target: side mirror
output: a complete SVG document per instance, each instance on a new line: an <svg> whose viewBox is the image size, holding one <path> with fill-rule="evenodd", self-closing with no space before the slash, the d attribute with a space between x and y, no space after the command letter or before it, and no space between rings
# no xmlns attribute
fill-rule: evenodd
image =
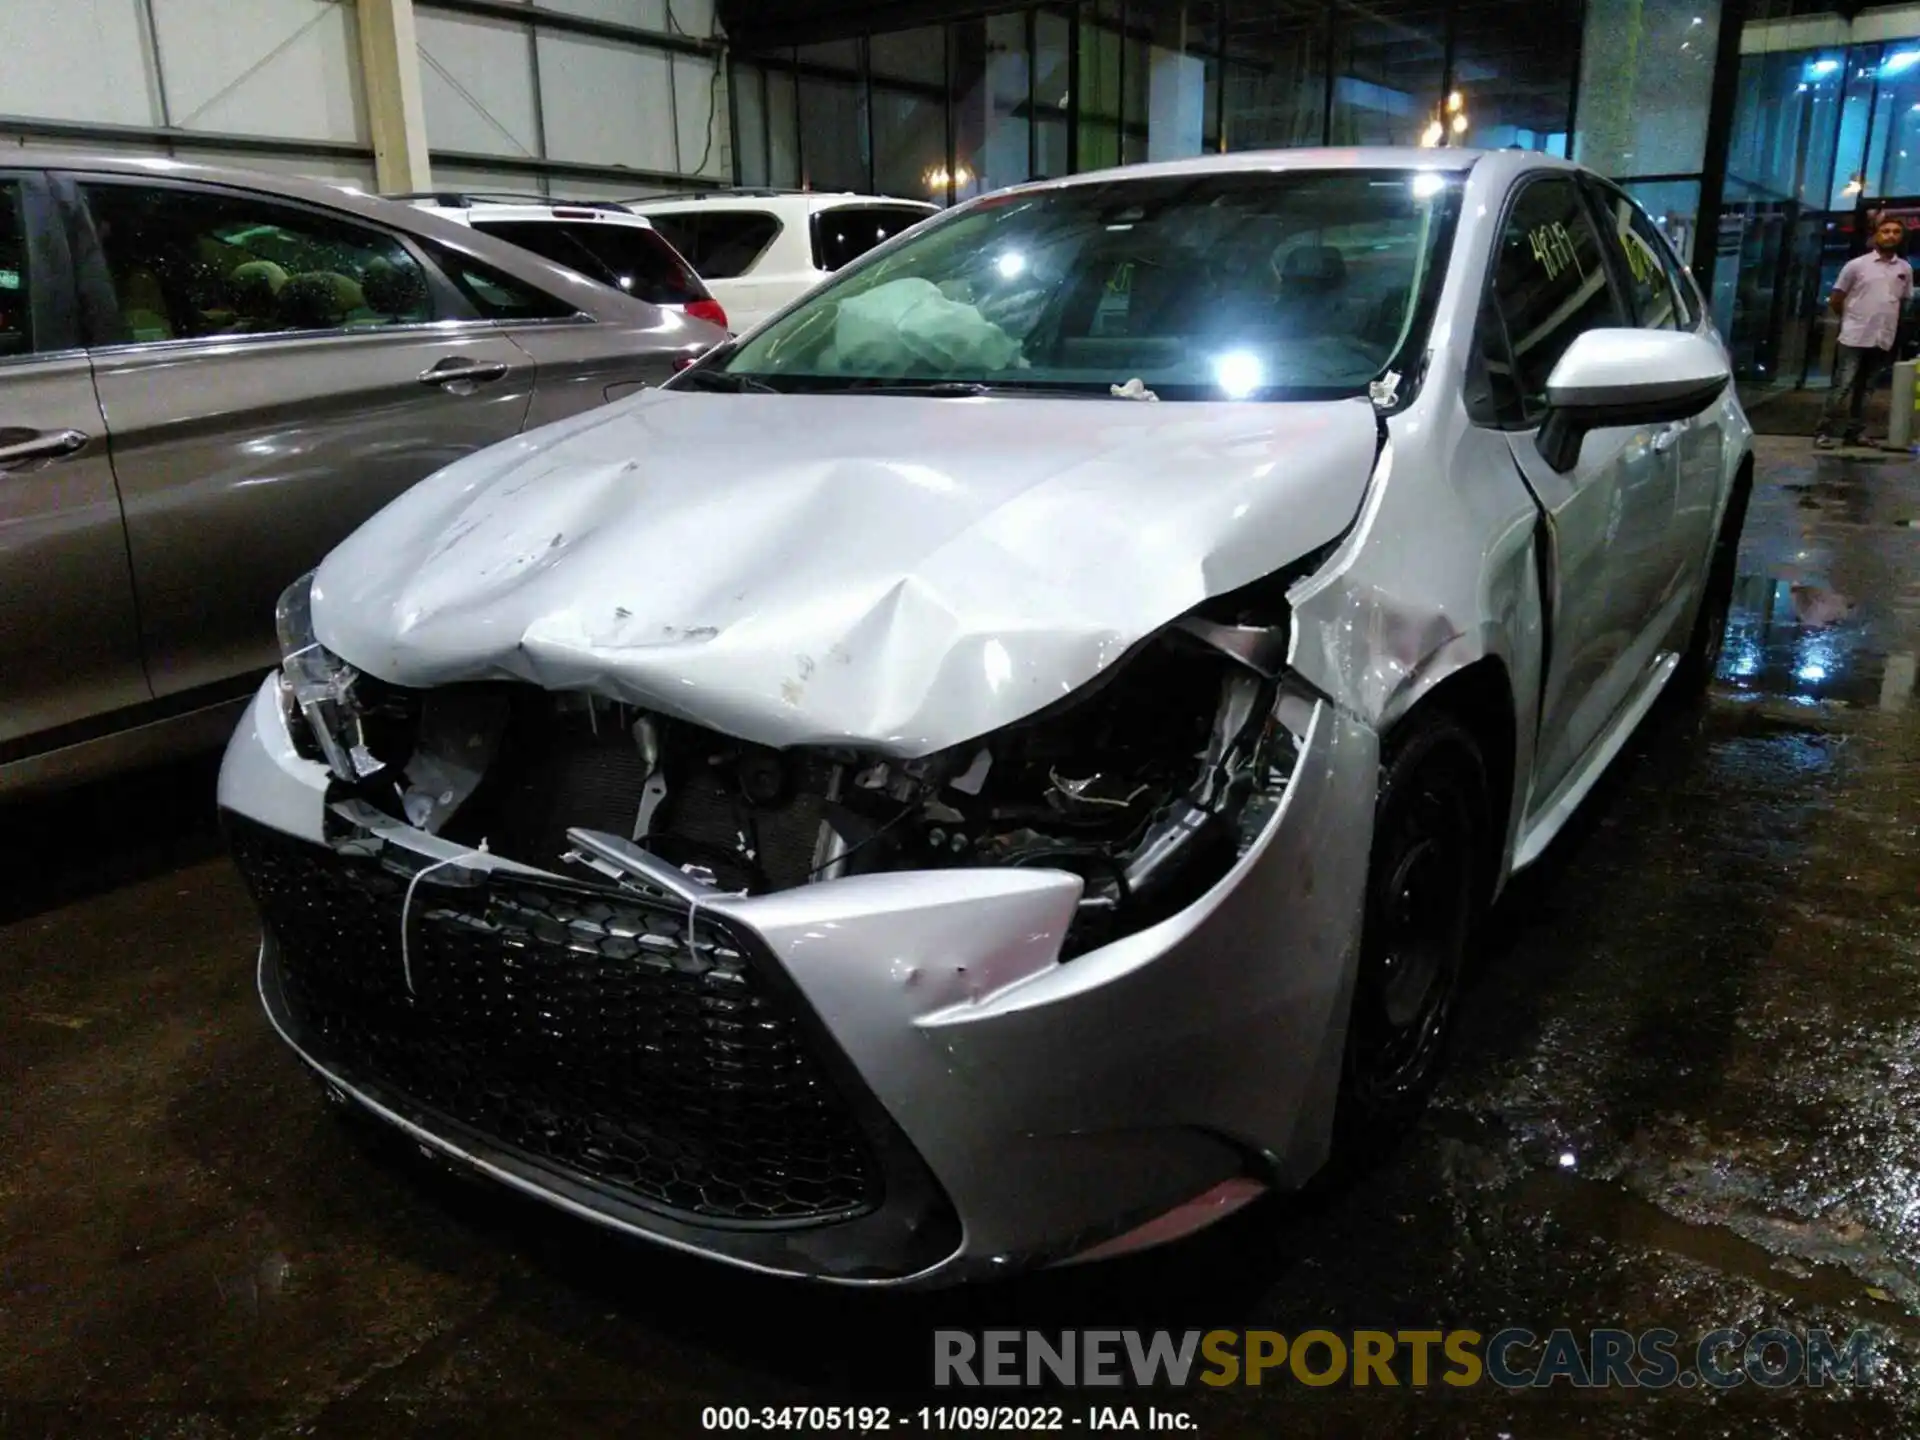
<svg viewBox="0 0 1920 1440"><path fill-rule="evenodd" d="M1595 429L1668 424L1694 417L1715 403L1731 379L1727 357L1716 342L1695 333L1633 329L1600 329L1583 332L1566 351L1547 380L1548 413L1535 441L1542 456L1555 471L1563 474L1575 467L1585 435Z"/></svg>

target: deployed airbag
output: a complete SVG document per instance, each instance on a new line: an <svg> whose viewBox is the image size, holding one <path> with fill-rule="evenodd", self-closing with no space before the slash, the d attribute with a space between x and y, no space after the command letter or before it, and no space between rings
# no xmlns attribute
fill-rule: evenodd
<svg viewBox="0 0 1920 1440"><path fill-rule="evenodd" d="M835 324L835 365L847 373L906 375L991 372L1024 364L1018 343L969 304L950 299L933 282L917 277L889 282L839 303Z"/></svg>

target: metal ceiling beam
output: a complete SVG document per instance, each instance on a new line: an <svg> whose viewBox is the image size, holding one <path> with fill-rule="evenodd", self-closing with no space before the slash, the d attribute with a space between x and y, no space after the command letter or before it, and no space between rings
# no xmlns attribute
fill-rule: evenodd
<svg viewBox="0 0 1920 1440"><path fill-rule="evenodd" d="M524 25L531 24L545 30L567 32L687 54L717 57L723 48L720 41L634 26L569 11L559 10L517 0L415 0L420 8Z"/></svg>
<svg viewBox="0 0 1920 1440"><path fill-rule="evenodd" d="M726 188L727 182L717 178L611 164L571 161L545 157L511 156L433 149L431 156L434 166L525 175L531 177L548 176L687 191L708 191Z"/></svg>
<svg viewBox="0 0 1920 1440"><path fill-rule="evenodd" d="M150 144L170 152L179 147L244 156L251 154L295 158L344 158L372 163L374 153L371 146L355 142L307 140L184 129L162 126L142 126L100 122L56 120L0 114L0 143L15 139L80 142L77 149L92 141L103 144Z"/></svg>
<svg viewBox="0 0 1920 1440"><path fill-rule="evenodd" d="M780 49L910 29L1004 12L1017 6L1008 0L899 0L895 3L878 3L874 0L716 0L721 25L737 50Z"/></svg>

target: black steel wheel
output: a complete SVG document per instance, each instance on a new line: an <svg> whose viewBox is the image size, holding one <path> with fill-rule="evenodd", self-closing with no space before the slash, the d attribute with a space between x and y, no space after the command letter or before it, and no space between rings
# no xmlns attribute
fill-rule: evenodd
<svg viewBox="0 0 1920 1440"><path fill-rule="evenodd" d="M1454 1016L1467 945L1485 905L1490 830L1484 762L1473 736L1453 718L1439 714L1413 718L1389 738L1378 794L1360 953L1348 1028L1335 1138L1336 1158L1350 1162L1388 1145L1421 1110L1439 1074Z"/></svg>

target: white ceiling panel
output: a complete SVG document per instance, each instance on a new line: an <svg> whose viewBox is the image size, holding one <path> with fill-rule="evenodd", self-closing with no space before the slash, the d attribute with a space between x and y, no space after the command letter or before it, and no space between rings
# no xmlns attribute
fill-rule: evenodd
<svg viewBox="0 0 1920 1440"><path fill-rule="evenodd" d="M151 0L159 55L172 122L179 127L239 134L368 143L354 6L337 0L276 0L270 4L235 4L230 0Z"/></svg>
<svg viewBox="0 0 1920 1440"><path fill-rule="evenodd" d="M416 12L422 90L429 144L434 149L525 157L539 155L537 115L529 29L524 24L455 16L422 9Z"/></svg>
<svg viewBox="0 0 1920 1440"><path fill-rule="evenodd" d="M541 31L538 42L547 139L551 158L674 172L676 131L667 53L555 31Z"/></svg>
<svg viewBox="0 0 1920 1440"><path fill-rule="evenodd" d="M157 81L139 0L0 0L0 113L35 118L145 126L162 124Z"/></svg>

